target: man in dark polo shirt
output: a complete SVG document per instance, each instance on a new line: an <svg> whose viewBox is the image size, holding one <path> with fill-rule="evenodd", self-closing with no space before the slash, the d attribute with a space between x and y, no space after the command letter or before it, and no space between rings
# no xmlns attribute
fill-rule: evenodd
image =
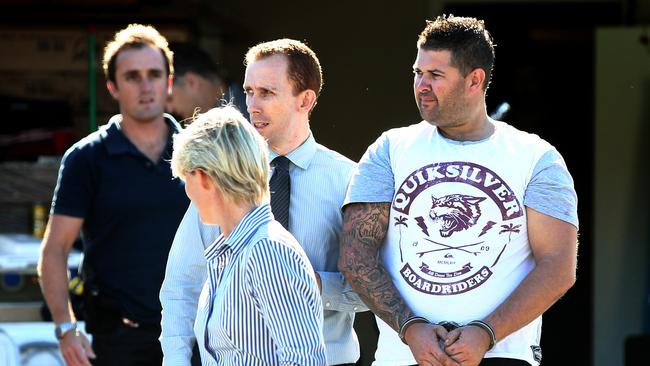
<svg viewBox="0 0 650 366"><path fill-rule="evenodd" d="M163 114L173 75L172 58L166 40L152 27L133 24L118 33L105 49L103 64L108 90L119 105L120 113L99 129L74 145L64 155L53 199L50 218L43 243L39 270L42 290L56 325L55 330L63 356L69 365L161 365L162 355L158 339L161 307L158 296L172 239L188 203L181 181L172 179L169 162L172 150L172 135L180 129L173 117ZM67 290L67 257L74 241L81 232L84 245L84 302L87 331L93 335L92 348L84 334L77 329Z"/></svg>

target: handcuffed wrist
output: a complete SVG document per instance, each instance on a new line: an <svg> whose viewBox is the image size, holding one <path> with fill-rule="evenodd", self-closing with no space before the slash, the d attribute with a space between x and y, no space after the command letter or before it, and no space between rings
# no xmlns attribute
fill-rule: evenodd
<svg viewBox="0 0 650 366"><path fill-rule="evenodd" d="M489 335L490 339L490 343L488 349L488 351L492 349L495 346L497 342L496 335L493 329L487 322L480 320L473 320L466 324L466 326L475 326L480 328L484 330Z"/></svg>
<svg viewBox="0 0 650 366"><path fill-rule="evenodd" d="M438 323L437 324L437 325L442 326L448 332L450 332L455 329L460 327L461 326L457 323L452 321L442 321Z"/></svg>
<svg viewBox="0 0 650 366"><path fill-rule="evenodd" d="M430 323L426 318L419 316L411 316L406 319L401 325L398 334L403 343L408 345L405 338L406 330L412 325L416 323L425 323L430 324Z"/></svg>

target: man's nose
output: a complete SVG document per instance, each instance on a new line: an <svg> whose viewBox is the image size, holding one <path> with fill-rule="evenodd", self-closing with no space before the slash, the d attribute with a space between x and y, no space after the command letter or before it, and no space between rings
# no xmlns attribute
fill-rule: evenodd
<svg viewBox="0 0 650 366"><path fill-rule="evenodd" d="M152 88L154 81L153 79L148 77L145 77L141 79L141 88L145 89L143 90L148 90L152 89Z"/></svg>
<svg viewBox="0 0 650 366"><path fill-rule="evenodd" d="M420 77L415 80L415 87L417 92L427 91L431 89L429 84L429 80L424 76Z"/></svg>
<svg viewBox="0 0 650 366"><path fill-rule="evenodd" d="M247 95L246 100L247 110L250 115L252 115L255 113L259 113L259 109L257 99L255 96L249 95Z"/></svg>

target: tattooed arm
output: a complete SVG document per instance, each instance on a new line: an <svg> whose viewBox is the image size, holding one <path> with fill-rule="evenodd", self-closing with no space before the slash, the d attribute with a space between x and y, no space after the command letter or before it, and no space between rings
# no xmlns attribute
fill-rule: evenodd
<svg viewBox="0 0 650 366"><path fill-rule="evenodd" d="M393 284L380 259L380 250L386 235L389 219L390 203L386 202L379 203L355 203L347 205L344 209L343 226L343 241L340 247L339 268L349 283L371 310L398 332L401 323L413 313L404 302Z"/></svg>
<svg viewBox="0 0 650 366"><path fill-rule="evenodd" d="M399 332L400 325L413 313L402 298L383 265L380 258L380 250L384 242L389 222L390 202L379 202L377 203L352 203L344 206L343 229L343 239L340 247L339 268L349 283L371 310L394 329ZM445 365L459 365L439 347L438 340L446 337L447 333L443 327L437 325L421 323L417 323L407 328L405 338L418 364Z"/></svg>

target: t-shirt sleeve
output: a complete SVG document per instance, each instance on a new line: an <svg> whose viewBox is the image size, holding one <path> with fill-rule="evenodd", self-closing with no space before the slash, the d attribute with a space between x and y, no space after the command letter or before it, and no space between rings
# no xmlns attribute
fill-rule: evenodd
<svg viewBox="0 0 650 366"><path fill-rule="evenodd" d="M359 162L351 178L343 205L344 206L350 203L367 202L391 202L394 194L394 178L391 166L389 145L389 141L386 133L384 133L369 147Z"/></svg>
<svg viewBox="0 0 650 366"><path fill-rule="evenodd" d="M542 213L551 216L569 223L573 225L577 228L579 225L577 211L577 195L574 188L573 180L561 155L554 148L545 153L540 159L535 166L531 180L526 190L524 198L524 205Z"/></svg>
<svg viewBox="0 0 650 366"><path fill-rule="evenodd" d="M93 175L87 150L80 149L73 146L67 151L62 160L52 201L51 214L59 214L82 218L86 217L90 209L91 198L93 193Z"/></svg>

